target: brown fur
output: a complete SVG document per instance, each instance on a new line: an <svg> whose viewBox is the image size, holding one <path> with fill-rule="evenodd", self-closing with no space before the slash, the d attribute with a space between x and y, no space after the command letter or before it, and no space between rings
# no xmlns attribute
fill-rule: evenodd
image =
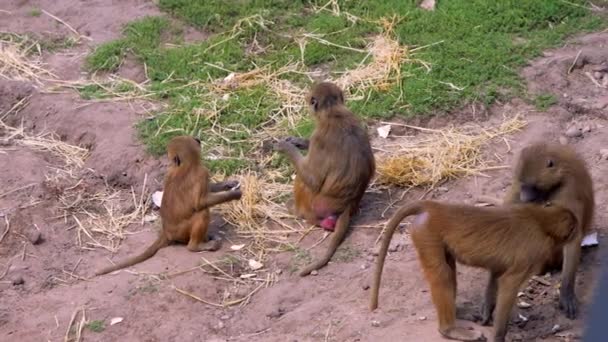
<svg viewBox="0 0 608 342"><path fill-rule="evenodd" d="M566 208L572 212L576 217L578 224L576 236L571 242L556 250L548 265L555 268L556 264L562 263L562 281L560 293L560 307L568 318L575 319L577 312L577 301L575 293L576 272L578 267L581 251L581 241L590 230L594 209L593 183L590 174L584 161L571 147L559 144L539 142L526 147L521 152L514 170L513 183L503 203L518 203L527 202L541 204L547 202Z"/></svg>
<svg viewBox="0 0 608 342"><path fill-rule="evenodd" d="M333 214L337 216L334 233L327 251L323 257L304 268L299 275L304 276L328 263L345 236L351 216L357 212L360 201L375 171L375 162L367 133L356 117L344 104L344 95L340 88L331 83L324 82L314 85L307 99L316 122L315 129L309 142L307 155L304 157L293 143L285 140L278 143L275 148L279 151L285 153L295 168L297 174L294 184L294 203L290 210L296 215L304 218L311 224L318 225L323 218Z"/></svg>
<svg viewBox="0 0 608 342"><path fill-rule="evenodd" d="M117 264L98 271L96 275L105 274L143 261L151 257L161 248L172 242L187 243L187 249L194 252L203 251L211 251L219 249L219 240L213 240L209 241L207 233L210 217L209 208L215 205L240 198L241 194L240 189L220 192L238 184L234 182L230 182L211 184L209 180L209 172L200 159L200 141L188 136L180 136L172 139L168 146L168 157L171 164L165 177L164 190L160 211L162 222L162 230L157 240L140 255L132 257Z"/></svg>
<svg viewBox="0 0 608 342"><path fill-rule="evenodd" d="M467 341L476 341L486 339L481 332L468 330L455 325L456 261L466 265L488 269L496 276L498 287L486 292L486 301L491 304L496 302L495 341L504 341L510 312L515 301L517 292L522 283L541 268L544 262L550 258L554 249L563 244L574 236L576 220L572 212L557 206L539 206L531 204L517 204L496 208L487 208L464 205L449 204L432 201L418 201L399 209L393 216L387 225L376 266L370 304L371 311L378 307L378 297L381 275L387 251L395 229L404 218L410 215L417 215L409 231L426 278L430 286L432 299L437 312L439 323L439 332L446 338Z"/></svg>

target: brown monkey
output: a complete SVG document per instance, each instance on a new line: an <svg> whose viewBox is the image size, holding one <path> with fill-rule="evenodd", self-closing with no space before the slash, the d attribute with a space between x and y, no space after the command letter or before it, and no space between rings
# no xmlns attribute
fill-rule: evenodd
<svg viewBox="0 0 608 342"><path fill-rule="evenodd" d="M328 249L323 257L304 268L300 273L301 277L326 265L329 261L345 236L351 216L357 212L360 201L375 171L375 162L367 133L355 115L345 106L343 91L333 83L323 82L314 85L307 99L312 115L315 120L315 129L308 143L308 152L305 158L290 140L279 141L274 148L286 155L296 169L296 178L294 182L294 201L287 205L292 213L307 220L311 224L318 225L330 231L335 230Z"/></svg>
<svg viewBox="0 0 608 342"><path fill-rule="evenodd" d="M496 276L498 283L498 292L486 292L487 302L496 302L495 341L504 341L509 317L519 288L523 282L540 269L551 256L555 248L562 245L576 234L576 218L569 210L553 205L543 207L533 204L516 204L493 208L450 204L432 201L419 201L398 209L387 225L376 266L370 304L371 311L377 308L381 275L387 251L395 229L404 218L410 215L417 215L409 229L420 263L430 287L432 299L438 315L440 334L449 339L465 341L478 341L486 339L480 331L468 329L455 325L456 261L466 265L488 269Z"/></svg>
<svg viewBox="0 0 608 342"><path fill-rule="evenodd" d="M241 190L234 190L222 191L236 185L235 182L229 182L210 184L209 179L209 172L200 159L200 140L187 136L180 136L172 139L167 147L170 165L164 181L164 191L161 204L160 213L162 224L162 230L157 240L141 254L114 265L98 271L96 275L104 274L139 263L151 257L161 248L172 242L180 242L187 243L187 249L194 252L203 251L213 251L220 248L219 240L215 239L208 241L207 231L210 218L209 208L215 205L240 198Z"/></svg>
<svg viewBox="0 0 608 342"><path fill-rule="evenodd" d="M578 225L575 237L566 245L557 249L547 265L553 266L562 262L562 273L559 305L561 309L569 319L575 319L577 312L577 301L574 289L577 270L581 252L581 242L585 235L589 232L594 210L593 182L584 160L570 147L555 143L538 142L525 147L521 152L515 166L512 186L506 196L504 203L535 203L540 204L548 202L569 209L576 217ZM492 307L485 304L482 309L482 315L484 323L488 323L491 319ZM495 291L496 278L491 274L487 291Z"/></svg>

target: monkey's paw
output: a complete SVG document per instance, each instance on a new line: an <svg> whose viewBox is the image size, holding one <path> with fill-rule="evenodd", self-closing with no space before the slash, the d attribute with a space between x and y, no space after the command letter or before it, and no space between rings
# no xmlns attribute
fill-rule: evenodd
<svg viewBox="0 0 608 342"><path fill-rule="evenodd" d="M275 150L279 152L286 152L291 150L295 148L295 146L288 141L286 140L281 140L277 142L276 142L273 147L274 149Z"/></svg>
<svg viewBox="0 0 608 342"><path fill-rule="evenodd" d="M301 138L290 136L285 139L286 142L288 142L293 145L299 149L303 150L307 150L309 147L309 140Z"/></svg>

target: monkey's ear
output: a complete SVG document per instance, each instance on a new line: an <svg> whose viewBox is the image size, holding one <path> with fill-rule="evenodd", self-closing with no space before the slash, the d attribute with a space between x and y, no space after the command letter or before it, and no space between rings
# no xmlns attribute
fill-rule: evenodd
<svg viewBox="0 0 608 342"><path fill-rule="evenodd" d="M173 159L173 163L174 162L176 166L180 166L181 162L180 158L178 158L180 157L176 155Z"/></svg>
<svg viewBox="0 0 608 342"><path fill-rule="evenodd" d="M310 101L310 105L312 106L315 111L319 110L318 109L318 102L316 98L315 97L311 97Z"/></svg>

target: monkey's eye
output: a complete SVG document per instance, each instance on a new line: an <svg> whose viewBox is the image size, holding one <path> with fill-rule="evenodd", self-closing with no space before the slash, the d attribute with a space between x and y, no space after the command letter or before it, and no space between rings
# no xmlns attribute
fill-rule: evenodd
<svg viewBox="0 0 608 342"><path fill-rule="evenodd" d="M552 168L554 165L554 161L550 159L547 162L546 166L548 167L546 168Z"/></svg>
<svg viewBox="0 0 608 342"><path fill-rule="evenodd" d="M311 96L310 105L315 106L317 105L317 101L316 98L312 97Z"/></svg>

